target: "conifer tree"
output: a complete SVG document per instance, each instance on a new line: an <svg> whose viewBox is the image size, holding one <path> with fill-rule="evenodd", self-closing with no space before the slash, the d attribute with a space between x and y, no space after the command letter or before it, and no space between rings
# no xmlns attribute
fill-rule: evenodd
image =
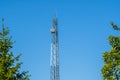
<svg viewBox="0 0 120 80"><path fill-rule="evenodd" d="M2 17L2 31L0 33L0 80L29 80L29 76L27 71L20 72L22 71L18 70L20 69L22 63L19 62L19 59L20 55L16 56L14 56L13 51L12 53L11 48L13 48L13 42L11 41L11 37L8 36L9 32L10 31L6 28L4 28L4 20Z"/></svg>
<svg viewBox="0 0 120 80"><path fill-rule="evenodd" d="M103 80L120 80L120 37L118 36L109 36L109 42L112 47L112 49L110 51L106 52L104 52L103 57L105 64L102 69L101 72L102 72ZM111 24L114 30L118 30L116 31L120 30L120 28L117 26L112 22Z"/></svg>

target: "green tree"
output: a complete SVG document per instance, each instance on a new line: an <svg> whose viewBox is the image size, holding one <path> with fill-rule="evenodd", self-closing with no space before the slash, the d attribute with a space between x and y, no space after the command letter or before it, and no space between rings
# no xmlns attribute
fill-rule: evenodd
<svg viewBox="0 0 120 80"><path fill-rule="evenodd" d="M28 72L26 71L21 72L19 69L20 69L22 63L19 62L19 59L20 55L16 56L14 56L12 50L11 52L11 48L13 48L13 42L11 41L11 37L8 36L9 32L10 31L6 28L4 28L4 19L2 19L2 31L0 33L0 80L30 80L29 77Z"/></svg>
<svg viewBox="0 0 120 80"><path fill-rule="evenodd" d="M110 51L106 52L104 52L103 57L105 64L102 69L101 72L102 72L103 80L120 80L120 37L116 36L109 36L108 40L109 38L109 42L112 47L112 49ZM111 24L114 30L120 30L120 28L117 26L112 22L111 23Z"/></svg>

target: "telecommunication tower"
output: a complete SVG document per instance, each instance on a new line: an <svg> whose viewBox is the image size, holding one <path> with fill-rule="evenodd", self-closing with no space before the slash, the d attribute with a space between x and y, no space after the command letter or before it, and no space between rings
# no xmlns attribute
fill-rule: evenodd
<svg viewBox="0 0 120 80"><path fill-rule="evenodd" d="M59 56L58 51L59 53L58 49L59 45L58 47L58 24L56 16L55 18L54 16L52 28L50 30L52 36L51 41L51 49L50 62L50 80L60 80L59 73Z"/></svg>

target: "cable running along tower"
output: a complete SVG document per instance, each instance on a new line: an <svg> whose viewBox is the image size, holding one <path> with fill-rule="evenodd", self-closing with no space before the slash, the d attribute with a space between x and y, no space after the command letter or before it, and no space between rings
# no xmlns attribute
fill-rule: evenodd
<svg viewBox="0 0 120 80"><path fill-rule="evenodd" d="M58 24L56 16L55 18L54 16L52 28L50 29L52 37L51 40L51 49L50 62L50 80L60 80L59 73L59 60L58 47Z"/></svg>

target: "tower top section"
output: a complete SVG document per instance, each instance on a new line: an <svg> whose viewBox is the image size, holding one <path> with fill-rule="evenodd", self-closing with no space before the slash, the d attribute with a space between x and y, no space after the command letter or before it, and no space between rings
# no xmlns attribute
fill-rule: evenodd
<svg viewBox="0 0 120 80"><path fill-rule="evenodd" d="M57 23L57 19L56 15L53 19L53 24L51 29L50 30L51 33L56 33L57 32L57 28L58 22Z"/></svg>

